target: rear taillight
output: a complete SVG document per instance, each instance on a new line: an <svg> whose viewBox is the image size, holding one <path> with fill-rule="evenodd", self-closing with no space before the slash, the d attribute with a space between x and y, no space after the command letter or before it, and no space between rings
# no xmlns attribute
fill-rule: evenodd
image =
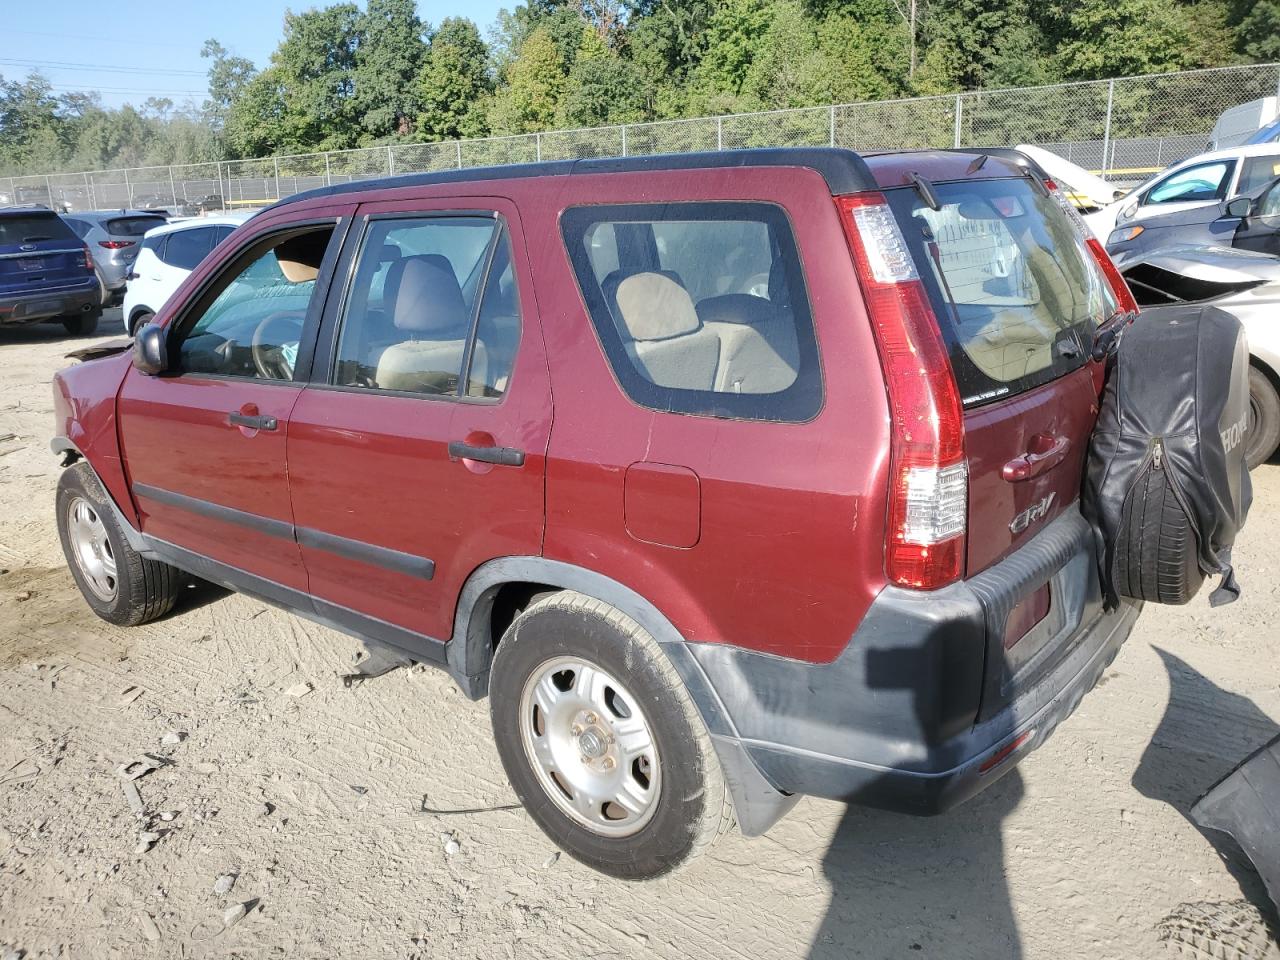
<svg viewBox="0 0 1280 960"><path fill-rule="evenodd" d="M1101 270L1111 289L1121 313L1133 315L1139 313L1139 308L1129 288L1100 241L1095 237L1079 212L1063 194L1054 181L1048 179L1045 183L1052 195L1065 212Z"/></svg>
<svg viewBox="0 0 1280 960"><path fill-rule="evenodd" d="M1088 237L1085 242L1111 288L1121 313L1135 316L1139 311L1138 305L1126 283L1100 241L1095 237Z"/></svg>
<svg viewBox="0 0 1280 960"><path fill-rule="evenodd" d="M936 589L959 578L963 571L967 525L968 486L961 401L940 330L912 258L892 212L881 193L872 192L836 198L836 203L855 263L875 337L886 382L891 422L890 455L891 484L886 537L885 575L895 584L918 589Z"/></svg>
<svg viewBox="0 0 1280 960"><path fill-rule="evenodd" d="M107 240L105 241L98 241L98 245L104 248L112 250L121 249L136 245L136 241L128 240Z"/></svg>
<svg viewBox="0 0 1280 960"><path fill-rule="evenodd" d="M88 271L93 272L95 271L95 267L91 251L88 245L83 246L84 261L83 265Z"/></svg>

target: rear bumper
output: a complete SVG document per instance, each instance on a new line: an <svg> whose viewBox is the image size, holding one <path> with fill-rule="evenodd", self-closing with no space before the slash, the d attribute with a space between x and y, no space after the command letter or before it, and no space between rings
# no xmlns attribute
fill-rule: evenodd
<svg viewBox="0 0 1280 960"><path fill-rule="evenodd" d="M782 794L807 794L918 814L939 813L982 790L1043 741L1093 687L1131 631L1142 605L1126 602L1114 611L1103 611L1093 554L1092 532L1074 508L1013 555L973 579L928 594L885 588L843 653L831 664L817 665L751 653L723 645L691 644L692 652L729 721L730 731L719 734L723 754L742 754ZM1019 601L1048 583L1052 599L1049 615L1008 652L1003 647L1004 621Z"/></svg>
<svg viewBox="0 0 1280 960"><path fill-rule="evenodd" d="M13 294L0 293L0 324L22 324L100 309L101 293L96 276L90 276L84 281L60 286L46 290Z"/></svg>

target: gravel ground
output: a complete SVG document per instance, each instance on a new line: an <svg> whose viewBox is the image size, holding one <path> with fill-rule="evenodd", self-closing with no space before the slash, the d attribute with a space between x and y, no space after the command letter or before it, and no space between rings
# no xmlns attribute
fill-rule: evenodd
<svg viewBox="0 0 1280 960"><path fill-rule="evenodd" d="M557 852L514 803L492 743L486 705L467 702L441 672L405 668L348 688L340 680L362 654L356 641L246 598L196 589L173 617L130 631L93 618L64 567L51 510L58 469L47 448L52 425L49 379L73 345L54 326L0 332L0 942L34 957L771 958L1140 958L1168 956L1164 921L1181 903L1236 901L1259 892L1246 874L1242 885L1184 813L1203 790L1276 731L1280 716L1276 634L1280 466L1255 473L1255 514L1236 551L1244 600L1212 613L1203 596L1184 609L1150 607L1102 683L1044 747L982 796L941 818L915 819L806 799L763 839L728 835L698 864L672 878L631 886L597 876ZM160 766L137 780L136 817L116 768L146 752Z"/></svg>

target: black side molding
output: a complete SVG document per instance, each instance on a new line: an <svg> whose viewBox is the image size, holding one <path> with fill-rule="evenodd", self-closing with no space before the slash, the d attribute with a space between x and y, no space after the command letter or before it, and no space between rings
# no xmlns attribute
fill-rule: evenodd
<svg viewBox="0 0 1280 960"><path fill-rule="evenodd" d="M431 559L351 539L345 538L310 528L298 527L296 531L298 541L301 545L325 551L344 558L377 566L420 579L431 580L434 575L435 564Z"/></svg>
<svg viewBox="0 0 1280 960"><path fill-rule="evenodd" d="M187 511L203 517L244 527L269 536L289 540L295 539L293 524L243 511L142 483L135 483L132 488L135 495L155 502Z"/></svg>
<svg viewBox="0 0 1280 960"><path fill-rule="evenodd" d="M330 534L323 531L302 527L281 521L140 483L134 483L133 490L137 496L180 509L211 519L244 527L269 536L297 542L302 545L322 550L348 559L426 580L433 579L435 566L432 559Z"/></svg>

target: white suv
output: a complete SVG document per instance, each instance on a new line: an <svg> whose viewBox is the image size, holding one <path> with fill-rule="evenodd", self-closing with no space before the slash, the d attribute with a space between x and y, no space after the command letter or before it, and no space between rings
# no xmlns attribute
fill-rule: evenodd
<svg viewBox="0 0 1280 960"><path fill-rule="evenodd" d="M222 215L186 220L154 228L146 233L138 256L128 277L122 312L125 331L131 335L152 317L159 310L187 276L216 245L252 216L252 210Z"/></svg>

